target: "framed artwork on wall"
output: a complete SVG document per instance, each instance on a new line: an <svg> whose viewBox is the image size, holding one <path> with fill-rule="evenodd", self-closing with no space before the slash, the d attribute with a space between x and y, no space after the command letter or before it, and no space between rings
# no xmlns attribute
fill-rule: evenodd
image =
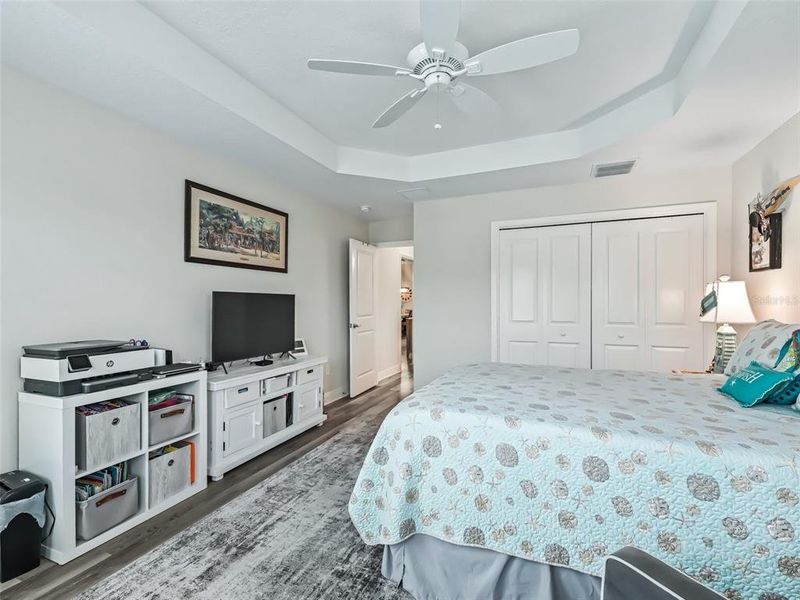
<svg viewBox="0 0 800 600"><path fill-rule="evenodd" d="M288 269L288 214L216 189L187 180L185 181L185 261L286 273Z"/></svg>
<svg viewBox="0 0 800 600"><path fill-rule="evenodd" d="M781 238L782 232L782 213L775 213L766 217L757 211L749 210L749 271L751 272L781 268L782 258Z"/></svg>
<svg viewBox="0 0 800 600"><path fill-rule="evenodd" d="M782 265L782 229L783 223L782 214L789 208L791 191L800 184L800 174L782 182L764 197L760 192L748 205L749 237L749 272L776 269L780 269Z"/></svg>

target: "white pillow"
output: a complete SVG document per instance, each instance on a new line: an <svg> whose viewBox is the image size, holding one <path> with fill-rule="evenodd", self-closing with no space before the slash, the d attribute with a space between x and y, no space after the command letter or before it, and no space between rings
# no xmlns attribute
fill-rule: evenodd
<svg viewBox="0 0 800 600"><path fill-rule="evenodd" d="M800 324L784 324L774 320L768 320L759 323L752 327L738 347L725 369L725 374L730 375L748 366L754 360L768 367L773 367L784 344L791 337L792 333L800 328Z"/></svg>

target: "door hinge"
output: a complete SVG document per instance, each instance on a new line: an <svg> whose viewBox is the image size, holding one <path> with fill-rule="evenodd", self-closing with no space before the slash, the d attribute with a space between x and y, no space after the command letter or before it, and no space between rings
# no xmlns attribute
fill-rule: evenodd
<svg viewBox="0 0 800 600"><path fill-rule="evenodd" d="M226 429L226 424L227 423L223 422L223 431L227 430Z"/></svg>
<svg viewBox="0 0 800 600"><path fill-rule="evenodd" d="M223 442L223 451L227 450L226 449L226 444L227 443Z"/></svg>

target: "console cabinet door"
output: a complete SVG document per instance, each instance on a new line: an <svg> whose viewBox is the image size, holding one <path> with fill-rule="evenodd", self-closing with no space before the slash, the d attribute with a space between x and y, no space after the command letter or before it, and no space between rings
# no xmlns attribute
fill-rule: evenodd
<svg viewBox="0 0 800 600"><path fill-rule="evenodd" d="M262 402L255 402L246 406L226 412L223 422L224 431L223 436L224 446L223 455L228 456L253 445L262 440Z"/></svg>
<svg viewBox="0 0 800 600"><path fill-rule="evenodd" d="M299 388L294 395L294 423L299 423L311 417L322 413L322 385L320 381L314 383L305 385Z"/></svg>

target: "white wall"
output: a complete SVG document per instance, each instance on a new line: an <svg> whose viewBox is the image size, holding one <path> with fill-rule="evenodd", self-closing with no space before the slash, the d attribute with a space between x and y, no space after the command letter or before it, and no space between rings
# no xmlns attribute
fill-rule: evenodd
<svg viewBox="0 0 800 600"><path fill-rule="evenodd" d="M369 222L369 242L373 244L389 242L396 242L400 241L404 242L413 240L414 235L413 226L413 216L381 221Z"/></svg>
<svg viewBox="0 0 800 600"><path fill-rule="evenodd" d="M16 467L17 391L20 387L18 363L21 345L91 338L142 338L175 350L178 360L210 357L210 292L214 290L296 293L296 332L308 342L313 353L329 355L331 371L325 388L347 390L347 238L367 239L368 227L362 220L276 185L253 170L242 168L217 156L201 153L139 124L9 70L2 71L2 271L0 381L0 471ZM183 259L184 183L187 178L289 212L288 274L186 263Z"/></svg>
<svg viewBox="0 0 800 600"><path fill-rule="evenodd" d="M415 313L414 349L415 386L423 385L450 367L468 362L490 360L490 223L494 221L662 205L716 201L718 209L718 271L727 272L730 266L730 169L656 175L639 174L596 180L588 183L487 194L415 203L414 216L415 283L414 295Z"/></svg>
<svg viewBox="0 0 800 600"><path fill-rule="evenodd" d="M413 257L413 247L387 247L377 249L377 296L376 329L376 346L378 375L380 380L399 372L401 367L401 338L400 334L401 316L401 301L400 297L401 277L401 260L403 256Z"/></svg>
<svg viewBox="0 0 800 600"><path fill-rule="evenodd" d="M800 174L800 113L792 118L733 165L733 188L732 274L734 279L746 281L754 313L759 320L774 318L787 323L800 323L800 191L796 187L790 198L790 204L783 214L782 237L783 242L782 269L749 273L748 215L747 205L759 192L766 194L782 181Z"/></svg>

